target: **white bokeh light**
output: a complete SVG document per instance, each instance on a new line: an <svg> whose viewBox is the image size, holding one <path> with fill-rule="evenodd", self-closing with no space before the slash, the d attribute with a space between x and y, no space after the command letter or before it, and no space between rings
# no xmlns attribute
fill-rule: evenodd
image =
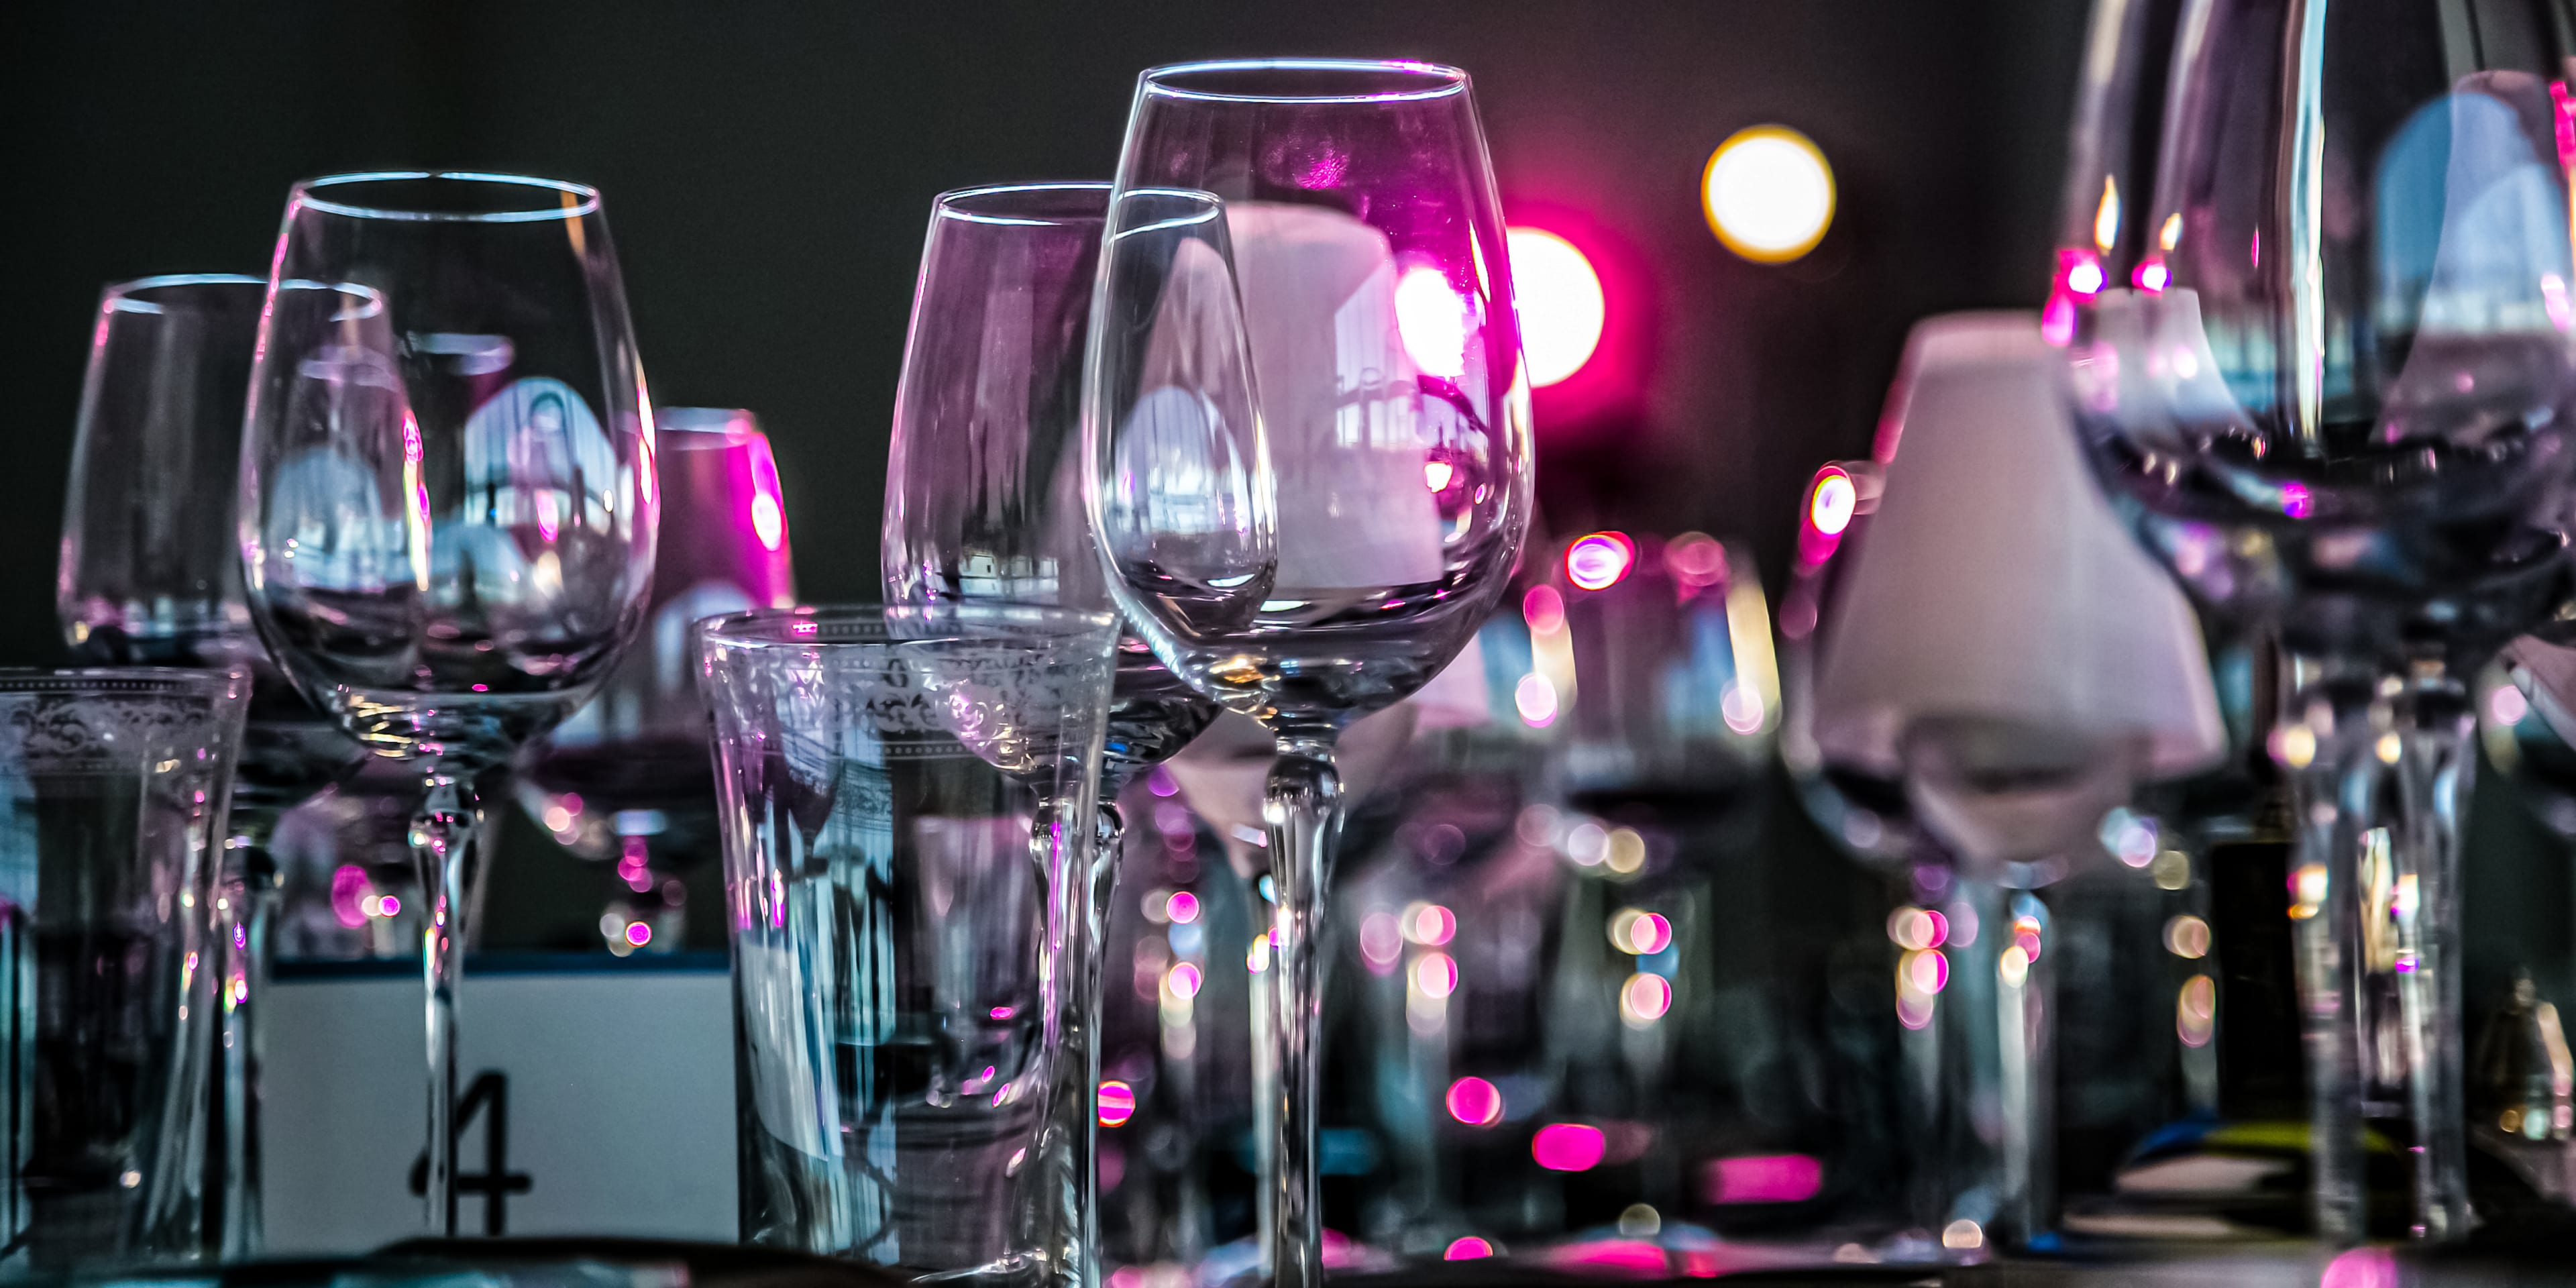
<svg viewBox="0 0 2576 1288"><path fill-rule="evenodd" d="M1741 257L1763 263L1784 263L1806 254L1823 238L1834 214L1835 192L1831 169L1820 149L1803 135L1786 127L1766 125L1748 128L1728 138L1713 154L1704 173L1703 200L1709 223L1722 243Z"/></svg>
<svg viewBox="0 0 2576 1288"><path fill-rule="evenodd" d="M1517 227L1508 230L1508 243L1530 382L1535 388L1557 384L1573 376L1591 359L1601 340L1606 320L1606 302L1600 279L1582 252L1561 236L1540 229Z"/></svg>

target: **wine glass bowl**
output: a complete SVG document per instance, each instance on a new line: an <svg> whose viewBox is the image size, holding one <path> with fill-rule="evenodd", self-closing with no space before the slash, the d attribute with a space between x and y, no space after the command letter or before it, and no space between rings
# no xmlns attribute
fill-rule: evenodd
<svg viewBox="0 0 2576 1288"><path fill-rule="evenodd" d="M1317 1160L1317 923L1342 792L1331 754L1341 728L1420 689L1472 640L1510 584L1532 509L1529 393L1499 203L1466 75L1454 68L1407 62L1288 60L1193 63L1149 69L1138 81L1104 239L1086 385L1091 517L1118 604L1161 659L1191 687L1260 722L1278 742L1264 809L1275 889L1267 1185L1274 1283L1309 1288L1323 1275Z"/></svg>
<svg viewBox="0 0 2576 1288"><path fill-rule="evenodd" d="M372 751L416 767L426 796L409 834L430 908L424 943L429 1058L428 1205L434 1229L455 1232L453 1103L455 1001L484 794L516 751L580 706L640 630L653 582L657 511L653 415L631 339L623 292L597 192L577 184L501 175L407 172L335 176L294 185L277 245L246 407L237 520L247 603L273 659L317 705Z"/></svg>

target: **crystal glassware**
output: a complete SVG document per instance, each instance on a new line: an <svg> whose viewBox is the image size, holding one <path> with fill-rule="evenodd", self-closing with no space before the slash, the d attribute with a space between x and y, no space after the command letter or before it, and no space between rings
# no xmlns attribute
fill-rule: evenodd
<svg viewBox="0 0 2576 1288"><path fill-rule="evenodd" d="M1454 68L1407 62L1272 61L1177 64L1142 74L1116 178L1093 322L1088 414L1094 522L1119 604L1172 671L1228 707L1259 719L1278 743L1266 804L1278 944L1271 975L1276 991L1272 1272L1280 1288L1311 1288L1322 1275L1316 1163L1317 926L1339 799L1332 745L1344 725L1421 687L1472 639L1507 586L1530 520L1532 475L1528 388L1498 200L1467 76ZM1240 299L1258 417L1192 387L1193 361L1232 362L1205 322ZM1225 291L1229 258L1240 292Z"/></svg>
<svg viewBox="0 0 2576 1288"><path fill-rule="evenodd" d="M455 1230L452 1100L456 999L482 807L516 750L578 708L640 630L652 585L657 506L652 417L598 193L577 184L507 176L410 172L335 176L294 186L277 246L245 420L238 521L248 605L274 660L313 701L370 750L416 768L425 795L410 835L431 911L424 943L428 1053L427 1209L434 1230Z"/></svg>
<svg viewBox="0 0 2576 1288"><path fill-rule="evenodd" d="M1113 606L1082 502L1081 375L1110 188L1105 182L984 186L941 194L934 202L912 314L888 467L882 557L888 601L917 604L1002 599L1105 611ZM1217 705L1174 677L1140 639L1123 639L1098 798L1100 806L1072 958L1074 1004L1066 1018L1066 1083L1051 1108L1054 1133L1081 1146L1045 1155L1070 1166L1080 1215L1066 1237L1066 1269L1081 1273L1075 1250L1096 1247L1095 1119L1090 1088L1097 1080L1102 945L1124 827L1114 802L1132 776L1187 744L1217 715Z"/></svg>
<svg viewBox="0 0 2576 1288"><path fill-rule="evenodd" d="M220 1182L222 1159L214 1153L214 1090L222 1017L241 984L212 969L222 828L250 681L242 671L123 668L58 671L0 670L0 946L0 1204L4 1264L11 1275L67 1279L147 1262L214 1262L224 1241L208 1184Z"/></svg>
<svg viewBox="0 0 2576 1288"><path fill-rule="evenodd" d="M745 1097L742 1155L744 1239L985 1284L1077 1283L1086 1248L1061 1248L1070 1197L1063 1168L1041 1156L1065 1145L1050 1112L1065 1077L1068 968L1114 669L1115 618L1108 613L989 602L919 606L763 610L716 617L702 629L707 701L713 714Z"/></svg>
<svg viewBox="0 0 2576 1288"><path fill-rule="evenodd" d="M791 606L796 598L782 487L771 446L751 412L739 408L655 408L660 517L652 601L639 642L586 705L527 748L519 763L516 794L527 815L578 856L615 865L614 897L601 923L613 952L632 952L635 923L647 925L653 950L676 949L688 936L686 901L673 898L669 882L704 872L717 853L714 793L706 712L697 690L695 623L703 618L750 608Z"/></svg>
<svg viewBox="0 0 2576 1288"><path fill-rule="evenodd" d="M2221 622L2276 625L2292 672L2269 746L2290 780L2299 834L2290 882L2303 976L2316 1232L2334 1243L2365 1237L2371 1133L2395 1143L2413 1235L2450 1240L2468 1232L2458 990L2458 821L2472 779L2466 682L2503 643L2556 617L2569 594L2570 411L2576 368L2569 330L2569 26L2553 5L2507 4L2473 13L2432 0L2349 7L2299 0L2208 0L2179 10L2102 3L2082 83L2057 264L2044 327L2067 350L2080 435L2100 475L2147 545Z"/></svg>
<svg viewBox="0 0 2576 1288"><path fill-rule="evenodd" d="M222 1107L212 1148L224 1159L223 1246L232 1256L254 1251L260 1242L257 1082L261 1047L255 1021L263 1002L279 882L269 843L281 817L352 767L360 750L269 664L243 600L232 488L203 486L207 470L230 471L238 461L242 416L266 283L258 277L209 274L147 278L105 290L92 342L67 491L57 584L57 614L72 650L85 664L244 668L253 679L214 901L219 974L239 987L222 1014L223 1035L213 1094Z"/></svg>

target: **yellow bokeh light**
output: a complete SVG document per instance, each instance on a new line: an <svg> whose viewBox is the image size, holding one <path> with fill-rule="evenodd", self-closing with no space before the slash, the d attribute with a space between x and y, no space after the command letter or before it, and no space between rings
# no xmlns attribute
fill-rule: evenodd
<svg viewBox="0 0 2576 1288"><path fill-rule="evenodd" d="M1703 210L1716 237L1738 256L1759 263L1786 263L1809 253L1823 238L1835 213L1836 193L1831 169L1820 149L1803 134L1780 125L1760 125L1741 130L1724 141L1711 156L1702 175Z"/></svg>

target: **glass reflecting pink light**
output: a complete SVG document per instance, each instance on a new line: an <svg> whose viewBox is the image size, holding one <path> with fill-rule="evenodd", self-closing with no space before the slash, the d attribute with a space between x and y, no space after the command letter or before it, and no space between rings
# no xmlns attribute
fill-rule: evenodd
<svg viewBox="0 0 2576 1288"><path fill-rule="evenodd" d="M1485 1079L1469 1076L1454 1081L1446 1094L1446 1105L1451 1116L1459 1122L1472 1126L1489 1126L1501 1120L1504 1109L1503 1097L1496 1086Z"/></svg>
<svg viewBox="0 0 2576 1288"><path fill-rule="evenodd" d="M367 876L363 868L353 864L344 864L334 870L331 883L330 904L335 917L344 927L355 928L364 924L368 914L361 901L369 897Z"/></svg>
<svg viewBox="0 0 2576 1288"><path fill-rule="evenodd" d="M1599 1128L1578 1123L1555 1123L1540 1128L1533 1137L1531 1149L1533 1160L1547 1170L1570 1172L1589 1170L1600 1163L1606 1151L1605 1136Z"/></svg>
<svg viewBox="0 0 2576 1288"><path fill-rule="evenodd" d="M1396 321L1405 352L1422 373L1443 379L1455 379L1464 373L1469 329L1461 298L1438 269L1422 265L1404 272L1393 293Z"/></svg>

